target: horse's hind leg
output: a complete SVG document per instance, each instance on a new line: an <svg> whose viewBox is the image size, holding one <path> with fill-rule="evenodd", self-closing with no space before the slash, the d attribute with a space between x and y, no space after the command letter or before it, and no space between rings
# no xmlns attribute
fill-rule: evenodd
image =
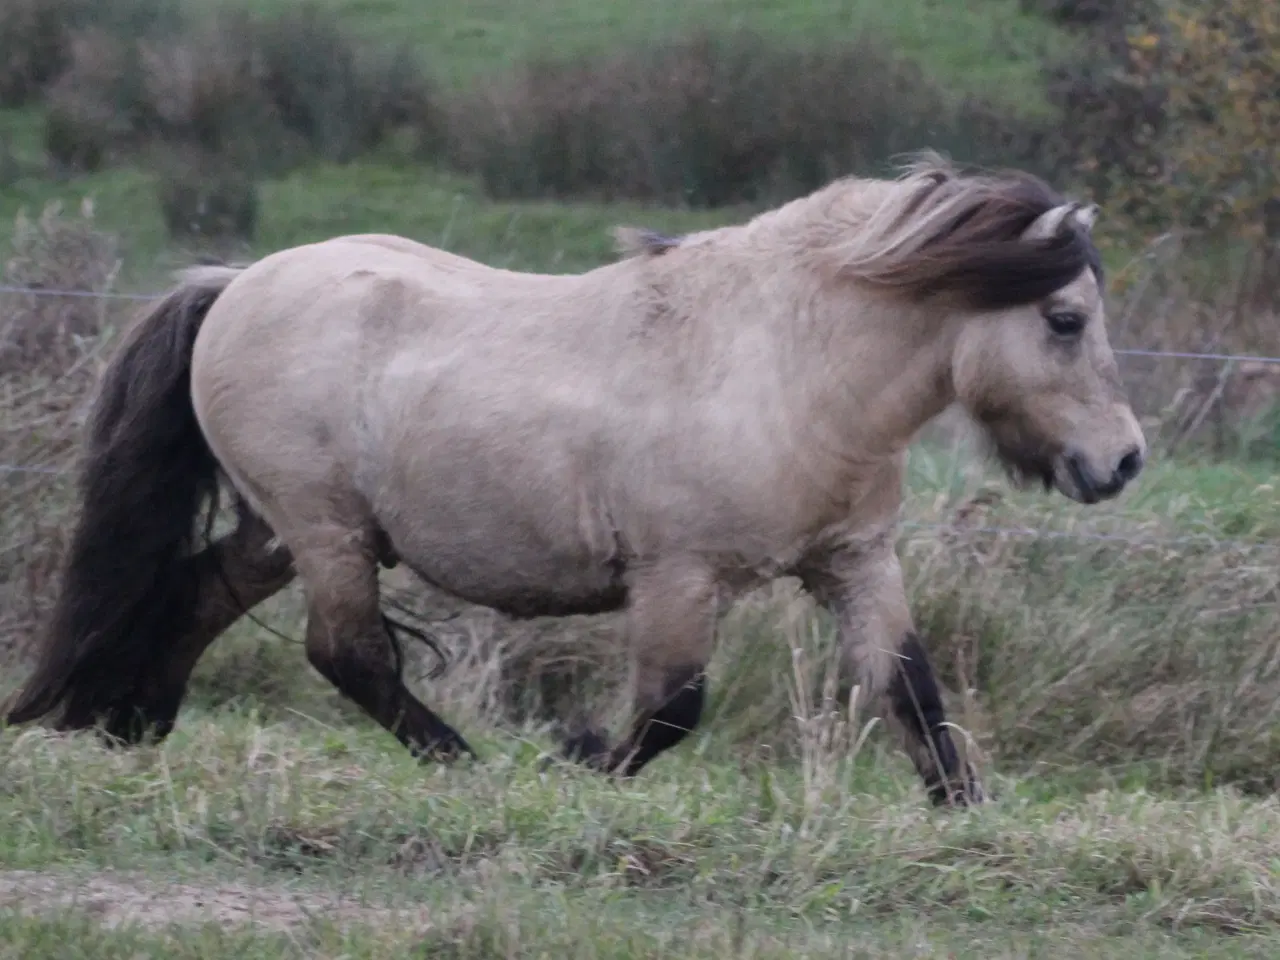
<svg viewBox="0 0 1280 960"><path fill-rule="evenodd" d="M195 570L195 611L191 628L163 650L163 657L152 662L123 699L108 710L102 719L105 734L126 743L137 743L149 732L159 741L171 731L195 665L206 649L244 613L283 589L293 578L292 559L287 550L273 543L273 531L241 501L237 500L238 522L236 528L184 562ZM93 719L67 715L63 727L92 726Z"/></svg>
<svg viewBox="0 0 1280 960"><path fill-rule="evenodd" d="M630 578L627 631L633 659L633 722L626 737L610 750L601 734L590 730L571 739L565 747L568 756L604 772L617 772L630 778L657 755L681 742L700 722L705 699L705 669L712 652L718 607L713 574L695 561L679 560L656 563L634 572Z"/></svg>
<svg viewBox="0 0 1280 960"><path fill-rule="evenodd" d="M309 661L335 687L390 732L417 757L435 760L452 760L464 753L475 756L463 737L412 695L403 682L395 647L379 607L377 537L339 527L312 527L291 539L291 545L309 602L305 644Z"/></svg>

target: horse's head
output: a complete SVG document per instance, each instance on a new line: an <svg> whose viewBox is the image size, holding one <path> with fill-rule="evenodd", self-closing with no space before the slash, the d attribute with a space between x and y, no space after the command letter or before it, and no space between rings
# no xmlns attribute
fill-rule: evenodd
<svg viewBox="0 0 1280 960"><path fill-rule="evenodd" d="M1127 400L1107 336L1102 267L1091 231L1097 208L1067 201L1041 181L1028 175L962 176L940 162L926 162L885 193L851 241L843 245L842 270L915 302L928 329L946 334L936 341L949 381L944 392L960 403L986 434L998 458L1017 480L1038 480L1075 500L1089 504L1115 496L1140 472L1146 452L1145 438Z"/></svg>
<svg viewBox="0 0 1280 960"><path fill-rule="evenodd" d="M1041 213L1023 233L1021 240L1039 256L1082 260L1079 272L1070 280L1028 302L975 313L962 319L955 341L951 368L956 398L983 429L997 457L1017 480L1037 480L1086 505L1116 496L1141 470L1146 453L1145 438L1127 400L1107 335L1102 270L1089 234L1097 208L1062 202ZM1021 278L1011 275L1009 285L1017 287Z"/></svg>

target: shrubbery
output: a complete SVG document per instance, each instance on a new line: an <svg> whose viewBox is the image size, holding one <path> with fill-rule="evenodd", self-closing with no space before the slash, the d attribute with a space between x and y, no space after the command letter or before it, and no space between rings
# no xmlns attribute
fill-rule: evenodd
<svg viewBox="0 0 1280 960"><path fill-rule="evenodd" d="M92 170L118 159L145 157L154 144L216 156L256 173L272 174L313 158L346 161L379 145L394 129L414 128L423 154L480 177L493 195L626 197L709 206L785 197L806 191L844 172L881 170L894 155L932 145L963 159L1039 167L1062 151L1045 149L1049 128L1005 115L986 104L958 102L915 64L877 46L872 38L852 38L807 48L746 32L695 35L613 55L535 61L469 90L443 95L408 51L371 48L352 41L331 12L309 4L271 18L231 5L196 18L180 16L163 0L133 0L112 14L88 16L84 0L0 1L22 14L4 42L10 103L39 94L47 103L46 147L51 158L65 170Z"/></svg>
<svg viewBox="0 0 1280 960"><path fill-rule="evenodd" d="M705 34L611 56L564 61L541 60L454 100L449 109L446 155L454 167L479 175L491 194L508 197L592 195L603 198L623 197L711 206L787 197L810 190L842 173L880 171L893 156L932 145L961 159L1037 165L1035 150L1045 133L1032 122L1004 117L982 104L957 103L917 66L861 38L802 48L747 32Z"/></svg>
<svg viewBox="0 0 1280 960"><path fill-rule="evenodd" d="M256 171L275 172L311 159L348 160L377 145L396 125L425 122L431 91L421 70L407 50L366 50L350 40L333 15L311 5L269 19L232 6L194 22L176 22L160 17L136 32L97 26L72 33L65 68L48 88L49 114L47 145L53 158L68 167L97 162L110 151L131 153L154 142L216 154Z"/></svg>
<svg viewBox="0 0 1280 960"><path fill-rule="evenodd" d="M39 95L43 89L66 69L70 58L70 36L87 4L86 0L0 0L0 106L20 106Z"/></svg>
<svg viewBox="0 0 1280 960"><path fill-rule="evenodd" d="M92 170L117 158L145 156L155 144L220 158L252 174L271 175L314 158L345 161L376 147L400 127L414 128L424 155L481 178L492 195L508 197L621 197L709 206L778 199L804 192L842 172L878 172L897 154L928 145L966 161L1020 166L1086 188L1134 226L1157 226L1176 212L1206 221L1239 214L1242 203L1259 211L1275 191L1267 180L1244 202L1237 187L1280 167L1266 146L1278 141L1271 121L1278 40L1264 0L1214 0L1207 5L1157 4L1150 0L1023 0L1023 7L1088 35L1087 48L1046 62L1045 81L1057 118L1036 121L981 102L959 101L916 64L862 36L805 46L747 32L705 32L612 54L537 60L461 92L442 93L411 52L355 42L329 8L307 3L270 17L232 3L198 14L170 0L0 0L0 105L46 100L48 154L64 170Z"/></svg>
<svg viewBox="0 0 1280 960"><path fill-rule="evenodd" d="M256 231L259 212L258 185L250 174L224 161L188 153L178 153L161 165L157 180L158 199L169 236L180 239L218 243L252 239Z"/></svg>
<svg viewBox="0 0 1280 960"><path fill-rule="evenodd" d="M256 216L254 177L279 173L314 159L348 161L378 146L393 130L410 125L427 137L433 128L433 89L412 50L366 46L353 40L331 11L310 3L276 16L260 16L246 7L228 5L195 17L167 0L128 0L105 7L80 0L0 0L0 104L17 105L41 97L45 105L45 149L53 165L64 172L90 172L115 161L132 160L157 169L159 197L170 230L177 236L250 236ZM174 157L199 158L189 170L180 170Z"/></svg>

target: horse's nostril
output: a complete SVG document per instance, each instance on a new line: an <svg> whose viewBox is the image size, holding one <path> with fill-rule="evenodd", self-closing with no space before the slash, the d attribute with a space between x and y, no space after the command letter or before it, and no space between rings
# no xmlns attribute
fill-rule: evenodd
<svg viewBox="0 0 1280 960"><path fill-rule="evenodd" d="M1115 471L1116 478L1122 482L1127 482L1135 477L1141 471L1143 464L1143 457L1139 448L1134 447L1125 454L1120 460Z"/></svg>

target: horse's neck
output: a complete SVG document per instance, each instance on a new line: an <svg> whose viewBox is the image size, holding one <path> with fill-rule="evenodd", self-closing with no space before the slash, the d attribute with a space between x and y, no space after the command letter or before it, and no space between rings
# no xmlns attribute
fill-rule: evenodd
<svg viewBox="0 0 1280 960"><path fill-rule="evenodd" d="M696 274L674 271L663 279L668 292L689 304L715 305L695 323L705 347L714 353L755 327L750 337L774 344L772 351L755 359L764 367L755 373L762 381L778 383L783 395L759 399L761 403L786 405L794 428L810 434L830 450L836 443L853 456L889 456L905 448L918 431L953 400L950 369L952 350L944 317L849 285L823 286L812 266L762 254L760 249L744 250L745 235L739 234L723 247L706 249Z"/></svg>
<svg viewBox="0 0 1280 960"><path fill-rule="evenodd" d="M943 318L869 297L864 302L828 302L808 318L812 330L797 329L796 359L808 368L794 372L816 388L811 398L809 414L825 424L825 433L842 437L851 453L873 457L894 455L907 447L920 429L946 409L954 399L951 375L952 348Z"/></svg>

